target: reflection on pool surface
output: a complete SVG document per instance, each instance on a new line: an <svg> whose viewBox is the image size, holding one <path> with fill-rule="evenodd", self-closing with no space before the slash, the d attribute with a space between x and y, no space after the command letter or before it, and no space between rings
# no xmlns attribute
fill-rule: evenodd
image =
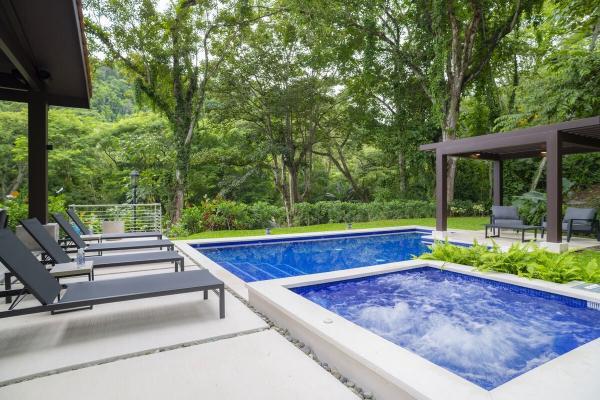
<svg viewBox="0 0 600 400"><path fill-rule="evenodd" d="M413 255L419 255L429 250L420 238L428 232L414 231L353 235L340 237L315 239L306 237L301 239L290 239L290 241L271 242L265 241L251 244L210 248L196 248L203 254L240 278L247 282L332 271L380 264L411 259Z"/></svg>
<svg viewBox="0 0 600 400"><path fill-rule="evenodd" d="M548 361L600 337L600 311L588 308L586 301L429 267L423 267L404 271L296 288L292 291L400 346L405 348L454 373L488 390L492 389Z"/></svg>

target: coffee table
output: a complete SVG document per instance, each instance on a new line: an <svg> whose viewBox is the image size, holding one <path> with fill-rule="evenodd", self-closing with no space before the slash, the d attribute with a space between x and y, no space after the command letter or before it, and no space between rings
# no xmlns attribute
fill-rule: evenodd
<svg viewBox="0 0 600 400"><path fill-rule="evenodd" d="M501 237L500 236L501 229L509 229L514 230L521 233L521 241L525 243L525 231L534 231L534 240L538 239L537 238L537 231L542 229L542 226L534 225L513 225L501 224L503 225L495 224L485 224L485 238ZM492 235L488 235L488 229L492 229ZM495 232L496 228L498 231L497 235Z"/></svg>

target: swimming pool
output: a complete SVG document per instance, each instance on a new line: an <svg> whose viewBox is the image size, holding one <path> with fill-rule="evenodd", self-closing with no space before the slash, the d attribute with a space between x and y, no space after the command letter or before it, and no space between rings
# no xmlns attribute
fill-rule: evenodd
<svg viewBox="0 0 600 400"><path fill-rule="evenodd" d="M250 282L355 268L411 259L413 255L419 255L428 251L427 243L421 237L431 232L413 229L382 232L356 233L289 238L269 239L253 241L239 241L216 244L192 245L199 252L246 282Z"/></svg>
<svg viewBox="0 0 600 400"><path fill-rule="evenodd" d="M334 313L464 378L487 390L491 390L559 356L600 337L600 311L588 307L588 301L451 271L428 267L419 267L395 272L291 288L290 290Z"/></svg>

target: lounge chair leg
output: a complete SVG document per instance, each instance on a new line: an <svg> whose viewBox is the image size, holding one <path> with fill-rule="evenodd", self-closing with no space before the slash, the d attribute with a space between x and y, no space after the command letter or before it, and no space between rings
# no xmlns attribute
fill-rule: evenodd
<svg viewBox="0 0 600 400"><path fill-rule="evenodd" d="M220 288L219 295L219 303L220 315L220 319L224 319L225 317L225 292L224 285Z"/></svg>
<svg viewBox="0 0 600 400"><path fill-rule="evenodd" d="M11 274L10 272L6 272L4 275L5 291L7 291L11 290L12 287L11 282ZM6 296L6 298L5 303L8 304L12 303L12 297L10 296Z"/></svg>
<svg viewBox="0 0 600 400"><path fill-rule="evenodd" d="M207 300L208 298L208 290L204 290L204 300Z"/></svg>

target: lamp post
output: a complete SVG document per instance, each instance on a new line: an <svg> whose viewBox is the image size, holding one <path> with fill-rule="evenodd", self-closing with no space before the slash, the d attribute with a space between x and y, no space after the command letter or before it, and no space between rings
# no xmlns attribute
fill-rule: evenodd
<svg viewBox="0 0 600 400"><path fill-rule="evenodd" d="M137 170L133 170L130 174L130 183L133 190L133 196L132 200L133 208L133 230L136 231L137 229L136 216L137 194L137 190L139 177L139 173Z"/></svg>

